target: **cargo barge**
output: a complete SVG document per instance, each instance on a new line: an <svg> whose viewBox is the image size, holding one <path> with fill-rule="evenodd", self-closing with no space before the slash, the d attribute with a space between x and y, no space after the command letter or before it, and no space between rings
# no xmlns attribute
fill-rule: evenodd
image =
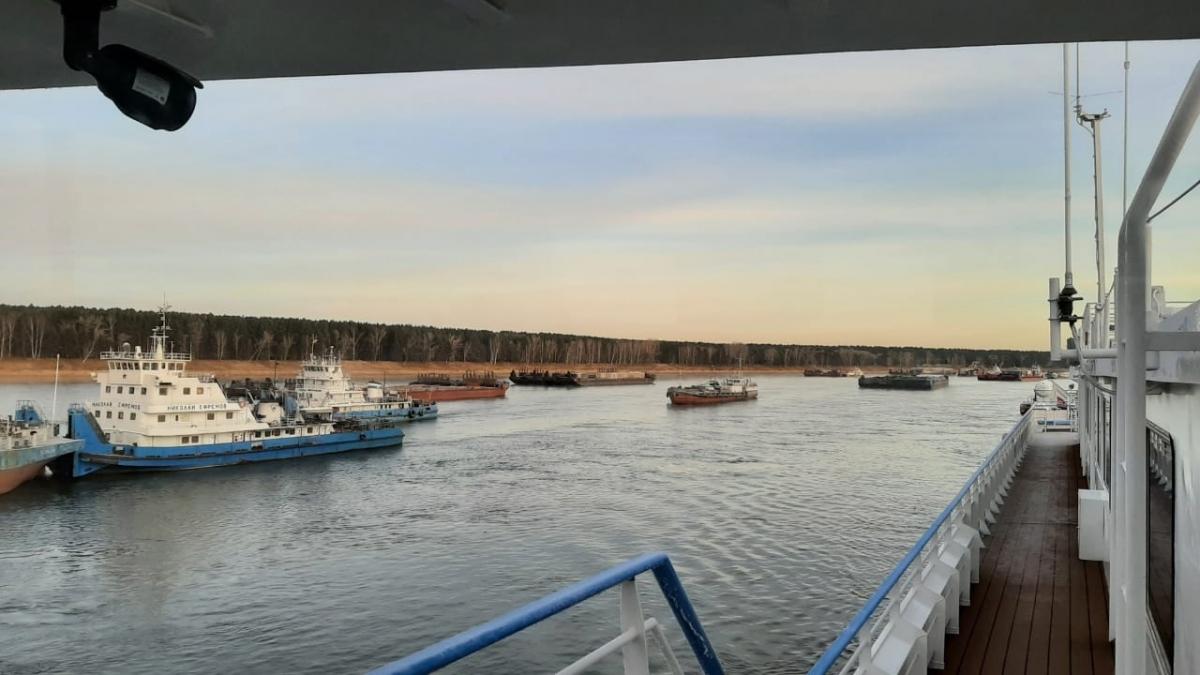
<svg viewBox="0 0 1200 675"><path fill-rule="evenodd" d="M657 377L652 373L641 371L602 371L582 373L574 371L555 372L534 370L528 371L513 371L508 376L514 385L558 387L603 386L608 385L653 384Z"/></svg>
<svg viewBox="0 0 1200 675"><path fill-rule="evenodd" d="M440 373L421 373L406 389L409 396L425 401L436 402L501 398L505 397L509 386L509 382L490 371L480 373L468 370L460 378Z"/></svg>
<svg viewBox="0 0 1200 675"><path fill-rule="evenodd" d="M0 421L0 495L10 492L23 483L40 475L46 465L58 457L74 453L82 447L82 442L58 437L56 425L46 421L37 406L32 401L19 401L14 415Z"/></svg>
<svg viewBox="0 0 1200 675"><path fill-rule="evenodd" d="M859 388L878 389L911 390L932 390L949 386L949 377L945 375L899 374L890 374L881 376L861 377L857 380Z"/></svg>

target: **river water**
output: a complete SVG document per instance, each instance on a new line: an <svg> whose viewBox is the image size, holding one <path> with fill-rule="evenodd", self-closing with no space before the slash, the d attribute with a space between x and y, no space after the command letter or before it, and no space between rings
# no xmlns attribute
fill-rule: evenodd
<svg viewBox="0 0 1200 675"><path fill-rule="evenodd" d="M356 673L378 666L638 554L668 551L710 637L730 673L794 673L806 670L1011 425L1032 385L953 378L949 388L932 392L859 391L854 380L763 376L760 400L711 408L671 409L663 395L671 377L655 385L554 390L513 387L505 400L443 403L441 419L411 425L403 448L191 472L93 477L71 484L37 480L0 499L0 673ZM614 590L445 671L463 673L552 672L618 634L617 598ZM650 576L640 584L644 608L663 622L686 668L696 665ZM50 387L0 385L0 406L9 411L17 398L37 398L49 409ZM93 384L61 388L58 407L93 396ZM621 672L619 655L595 672Z"/></svg>

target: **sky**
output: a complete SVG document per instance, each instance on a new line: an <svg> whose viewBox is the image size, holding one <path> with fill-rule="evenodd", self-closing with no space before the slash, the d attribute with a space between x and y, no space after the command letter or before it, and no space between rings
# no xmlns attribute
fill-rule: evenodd
<svg viewBox="0 0 1200 675"><path fill-rule="evenodd" d="M661 339L1045 349L1047 278L1063 272L1061 46L1027 46L817 55L638 65L209 82L200 93L195 116L179 133L154 132L125 118L93 88L0 92L0 193L6 260L0 268L0 302L153 308L165 296L181 311L340 319ZM1200 50L1200 42L1132 43L1128 163L1130 198ZM1111 111L1103 126L1105 217L1111 270L1122 207L1122 44L1082 44L1080 86L1086 111ZM1173 301L1200 298L1200 194L1195 193L1154 222L1154 279ZM1089 301L1096 296L1090 137L1072 128L1075 284ZM1163 204L1200 177L1200 140L1191 140L1164 192Z"/></svg>

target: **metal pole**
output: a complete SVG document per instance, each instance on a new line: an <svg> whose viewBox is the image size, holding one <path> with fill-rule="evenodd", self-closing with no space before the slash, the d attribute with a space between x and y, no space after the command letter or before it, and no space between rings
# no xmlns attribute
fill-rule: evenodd
<svg viewBox="0 0 1200 675"><path fill-rule="evenodd" d="M1119 623L1116 644L1116 672L1120 674L1144 673L1147 655L1146 592L1147 576L1145 526L1147 514L1146 411L1146 345L1148 292L1150 288L1147 219L1200 113L1200 65L1198 61L1192 73L1125 216L1119 239L1119 295L1117 311L1120 332L1118 366L1119 415L1123 418L1123 465L1126 507L1123 515L1127 544L1124 548L1124 578L1118 578L1116 593L1124 593L1124 619Z"/></svg>
<svg viewBox="0 0 1200 675"><path fill-rule="evenodd" d="M56 362L53 393L52 396L52 410L49 422L53 425L56 415L57 398L59 379L60 362L61 358L60 354L56 354Z"/></svg>
<svg viewBox="0 0 1200 675"><path fill-rule="evenodd" d="M1129 44L1126 40L1124 47L1125 56L1123 64L1124 72L1124 87L1123 130L1123 167L1122 214L1123 218L1128 206L1127 198L1128 178L1128 133L1129 105L1128 101L1130 60L1129 55Z"/></svg>
<svg viewBox="0 0 1200 675"><path fill-rule="evenodd" d="M1064 160L1064 217L1065 263L1064 288L1073 288L1070 227L1071 203L1070 156L1071 150L1070 136L1071 114L1069 102L1070 82L1069 78L1070 62L1069 47L1067 43L1063 43L1063 78Z"/></svg>
<svg viewBox="0 0 1200 675"><path fill-rule="evenodd" d="M1092 130L1094 149L1094 201L1096 232L1097 295L1097 303L1106 303L1106 262L1104 230L1102 165L1102 149L1100 124L1107 115L1103 114L1096 116L1092 116L1090 121Z"/></svg>

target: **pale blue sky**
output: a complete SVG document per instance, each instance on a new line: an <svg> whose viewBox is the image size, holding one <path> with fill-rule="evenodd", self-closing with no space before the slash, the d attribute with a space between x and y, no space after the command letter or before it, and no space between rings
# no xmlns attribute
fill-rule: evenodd
<svg viewBox="0 0 1200 675"><path fill-rule="evenodd" d="M151 307L164 291L180 309L668 338L793 342L1043 347L1045 278L1061 272L1061 103L1060 46L1043 45L515 71L488 71L207 83L190 124L175 135L150 131L125 119L94 89L0 92L0 192L9 244L0 301ZM1200 49L1196 42L1133 44L1129 179L1132 191ZM1198 195L1156 222L1156 279L1174 300L1200 298ZM1077 287L1093 296L1090 147L1082 130L1074 132ZM1107 218L1110 241L1119 226L1121 94L1085 98L1086 109L1111 109L1105 128ZM1083 93L1121 90L1121 44L1083 44ZM1191 142L1166 192L1172 197L1200 175L1200 141Z"/></svg>

